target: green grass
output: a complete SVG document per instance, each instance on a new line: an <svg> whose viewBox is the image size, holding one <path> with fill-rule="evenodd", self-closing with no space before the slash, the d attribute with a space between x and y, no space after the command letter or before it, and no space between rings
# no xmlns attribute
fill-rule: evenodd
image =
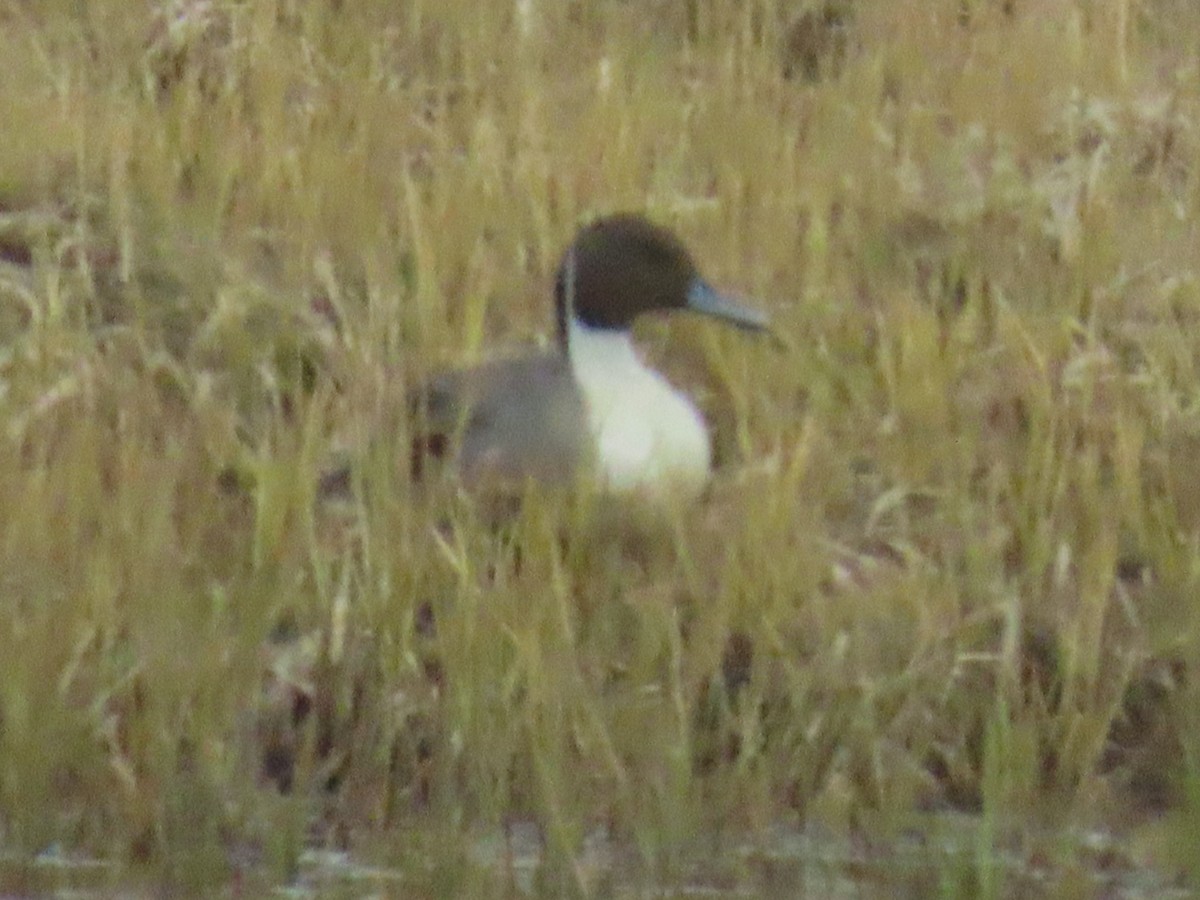
<svg viewBox="0 0 1200 900"><path fill-rule="evenodd" d="M1200 288L1198 11L1185 1L850 3L708 0L677 3L284 2L70 3L0 6L0 670L0 892L239 889L251 896L297 878L322 893L621 895L652 887L680 897L709 888L796 895L1084 896L1198 885L1200 620ZM409 483L402 395L422 374L551 332L548 290L559 255L580 221L616 209L640 210L680 231L712 280L769 308L789 351L685 321L641 327L647 352L699 398L715 428L720 471L704 504L664 513L532 490L516 519L496 531L487 509L448 486ZM347 448L360 462L355 500L332 509L312 502L319 472Z"/></svg>

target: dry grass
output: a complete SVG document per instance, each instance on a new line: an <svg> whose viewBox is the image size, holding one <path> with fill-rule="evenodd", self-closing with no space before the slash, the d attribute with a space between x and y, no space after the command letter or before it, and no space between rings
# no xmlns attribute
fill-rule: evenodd
<svg viewBox="0 0 1200 900"><path fill-rule="evenodd" d="M1198 880L1200 524L1200 316L1198 11L1182 0L849 2L319 2L14 2L0 11L0 595L0 891L66 888L260 891L294 878L335 894L349 885L408 894L621 893L644 887L921 896L1133 895ZM648 349L700 397L715 427L721 471L703 508L667 515L533 492L501 533L453 489L409 484L396 398L420 374L550 330L545 296L559 252L580 220L609 209L640 209L681 232L715 282L761 299L793 346L788 354L690 322L644 328ZM312 503L318 472L347 443L366 448L356 501L335 510ZM345 848L373 869L314 862L313 848Z"/></svg>

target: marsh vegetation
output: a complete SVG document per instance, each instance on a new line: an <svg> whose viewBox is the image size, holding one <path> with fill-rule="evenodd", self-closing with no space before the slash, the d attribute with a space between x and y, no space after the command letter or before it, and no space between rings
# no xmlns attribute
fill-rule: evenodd
<svg viewBox="0 0 1200 900"><path fill-rule="evenodd" d="M0 10L0 893L221 890L253 897L281 884L336 895L740 893L878 896L1139 896L1194 888L1200 875L1200 478L1200 7L1184 0L592 2L13 0ZM641 211L681 233L711 279L770 310L787 352L680 320L639 327L645 351L697 397L714 429L718 471L703 503L665 513L531 488L504 524L445 480L412 480L404 391L430 371L553 334L548 295L558 257L579 222L619 208ZM314 502L322 471L348 454L357 461L348 499Z"/></svg>

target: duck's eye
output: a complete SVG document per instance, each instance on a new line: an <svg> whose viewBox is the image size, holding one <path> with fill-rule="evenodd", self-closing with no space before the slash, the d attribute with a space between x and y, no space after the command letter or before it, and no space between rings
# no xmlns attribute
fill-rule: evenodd
<svg viewBox="0 0 1200 900"><path fill-rule="evenodd" d="M676 263L676 254L672 252L672 248L666 246L659 241L647 239L638 242L637 253L645 263L660 267L670 267Z"/></svg>

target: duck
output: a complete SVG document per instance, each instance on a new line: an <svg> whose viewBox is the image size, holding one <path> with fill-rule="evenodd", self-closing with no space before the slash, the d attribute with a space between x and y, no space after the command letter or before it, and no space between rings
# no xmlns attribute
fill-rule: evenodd
<svg viewBox="0 0 1200 900"><path fill-rule="evenodd" d="M432 458L446 463L465 486L487 490L514 489L527 482L560 485L588 479L605 494L643 496L655 502L669 498L693 499L703 491L712 472L712 443L707 422L692 399L647 363L634 342L631 327L640 316L657 312L691 312L751 332L770 332L768 315L713 287L701 274L691 253L673 232L638 213L614 213L581 226L561 258L554 283L555 343L547 349L442 373L422 385L409 397L415 436L413 470L419 476ZM322 479L322 494L344 492L349 484L349 471L342 469Z"/></svg>

